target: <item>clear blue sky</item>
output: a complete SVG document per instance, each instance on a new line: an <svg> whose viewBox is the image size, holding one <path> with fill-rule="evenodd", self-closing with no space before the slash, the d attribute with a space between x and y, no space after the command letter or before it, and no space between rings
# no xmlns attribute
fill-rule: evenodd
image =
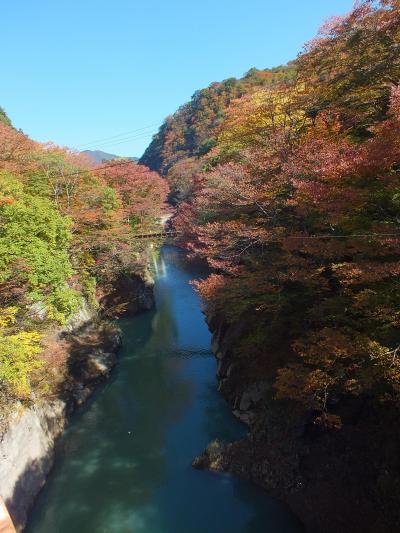
<svg viewBox="0 0 400 533"><path fill-rule="evenodd" d="M5 108L16 127L21 128L34 139L75 147L98 149L122 155L141 155L151 138L150 134L162 120L190 98L195 90L231 76L239 77L251 67L263 68L276 66L296 57L304 42L313 37L321 23L329 16L346 12L351 8L354 0L204 0L196 2L172 0L2 0L1 5L0 56L0 105ZM126 133L126 137L117 137L107 144L94 141ZM120 142L135 135L127 142Z"/></svg>

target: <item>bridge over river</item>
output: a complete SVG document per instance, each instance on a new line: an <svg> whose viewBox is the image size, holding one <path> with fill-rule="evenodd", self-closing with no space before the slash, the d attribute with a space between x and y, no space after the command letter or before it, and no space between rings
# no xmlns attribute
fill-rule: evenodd
<svg viewBox="0 0 400 533"><path fill-rule="evenodd" d="M180 233L175 230L168 230L164 229L164 230L150 232L138 234L135 234L134 237L136 239L157 238L161 238L174 237L178 235Z"/></svg>

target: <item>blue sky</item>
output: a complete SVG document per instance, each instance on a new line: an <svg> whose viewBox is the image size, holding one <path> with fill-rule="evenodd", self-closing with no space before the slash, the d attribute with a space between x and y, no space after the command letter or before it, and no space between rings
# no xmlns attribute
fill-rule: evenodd
<svg viewBox="0 0 400 533"><path fill-rule="evenodd" d="M52 140L59 145L102 150L122 155L141 155L151 138L151 134L167 115L171 114L198 89L231 76L240 77L251 67L264 68L276 66L296 57L304 42L313 37L321 23L329 16L346 12L351 8L354 0L204 0L197 2L172 0L2 0L1 12L0 49L1 68L0 105L5 108L15 126L22 129L33 138L40 141Z"/></svg>

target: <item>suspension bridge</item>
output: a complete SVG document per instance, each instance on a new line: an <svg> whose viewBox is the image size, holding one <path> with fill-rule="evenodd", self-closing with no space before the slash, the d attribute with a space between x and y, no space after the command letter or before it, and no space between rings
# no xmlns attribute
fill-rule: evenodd
<svg viewBox="0 0 400 533"><path fill-rule="evenodd" d="M168 229L170 230L162 230L135 234L134 237L136 239L159 238L171 238L175 237L180 233L175 230Z"/></svg>

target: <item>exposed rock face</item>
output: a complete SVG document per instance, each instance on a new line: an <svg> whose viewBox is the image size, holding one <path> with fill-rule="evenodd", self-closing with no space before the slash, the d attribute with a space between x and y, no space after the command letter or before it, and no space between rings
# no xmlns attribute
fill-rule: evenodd
<svg viewBox="0 0 400 533"><path fill-rule="evenodd" d="M343 421L342 430L325 430L313 424L308 414L300 411L290 402L275 402L273 386L276 368L280 365L280 354L265 354L264 360L238 354L235 349L247 328L251 328L252 317L244 317L239 323L228 326L220 317L209 317L210 328L213 332L213 348L218 361L219 389L232 407L233 413L249 426L249 434L233 444L214 440L193 463L194 468L206 468L216 471L228 471L253 481L289 505L305 525L309 533L386 533L400 530L400 461L398 451L400 447L400 431L398 427L398 410L381 405L372 404L368 399L342 399L336 408Z"/></svg>
<svg viewBox="0 0 400 533"><path fill-rule="evenodd" d="M96 314L92 308L91 308L86 300L84 300L80 308L76 314L71 318L66 326L62 331L69 332L73 332L78 330L84 325L96 319Z"/></svg>
<svg viewBox="0 0 400 533"><path fill-rule="evenodd" d="M68 345L69 356L68 365L68 378L63 384L62 395L71 410L80 405L90 396L100 382L107 378L111 370L115 366L117 359L117 352L121 344L121 338L117 329L112 325L106 322L91 322L84 323L78 330L62 334Z"/></svg>
<svg viewBox="0 0 400 533"><path fill-rule="evenodd" d="M0 494L3 498L18 531L22 531L26 523L29 511L53 464L55 441L62 432L72 412L90 396L100 382L107 378L111 370L116 363L117 354L121 341L118 330L112 324L100 319L85 302L82 307L69 323L59 334L68 347L68 375L61 388L57 399L49 401L40 401L27 408L20 407L13 415L7 430L0 438ZM112 317L132 314L145 309L149 309L154 305L152 280L148 275L143 279L138 275L131 277L121 276L116 284L115 289L100 302L105 314ZM31 311L37 313L41 311L39 306Z"/></svg>
<svg viewBox="0 0 400 533"><path fill-rule="evenodd" d="M28 510L38 492L43 485L53 462L53 452L55 439L59 436L64 427L66 419L66 403L60 399L53 402L42 403L14 414L12 421L0 444L0 486L1 494L14 521L17 530L21 530L26 523Z"/></svg>
<svg viewBox="0 0 400 533"><path fill-rule="evenodd" d="M80 326L78 329L72 330L71 325L59 334L67 341L69 356L69 368L68 379L64 382L59 398L51 401L39 401L28 408L20 407L14 414L8 428L0 443L0 493L3 498L18 531L22 530L26 523L29 510L36 496L44 484L48 473L52 467L54 456L54 445L57 438L62 432L71 413L89 397L99 383L107 377L116 362L116 354L120 344L120 337L117 329L108 323L92 321L85 322L83 318L93 316L88 312L82 311L73 323Z"/></svg>
<svg viewBox="0 0 400 533"><path fill-rule="evenodd" d="M117 279L113 280L112 287L100 299L100 305L103 313L106 317L113 318L128 316L143 311L151 309L154 305L154 298L153 293L154 281L148 271L140 273L121 272Z"/></svg>
<svg viewBox="0 0 400 533"><path fill-rule="evenodd" d="M232 463L229 450L234 445L231 443L227 443L218 439L216 439L210 443L201 455L196 457L192 462L192 466L197 469L209 469L215 471L222 471L228 470Z"/></svg>

